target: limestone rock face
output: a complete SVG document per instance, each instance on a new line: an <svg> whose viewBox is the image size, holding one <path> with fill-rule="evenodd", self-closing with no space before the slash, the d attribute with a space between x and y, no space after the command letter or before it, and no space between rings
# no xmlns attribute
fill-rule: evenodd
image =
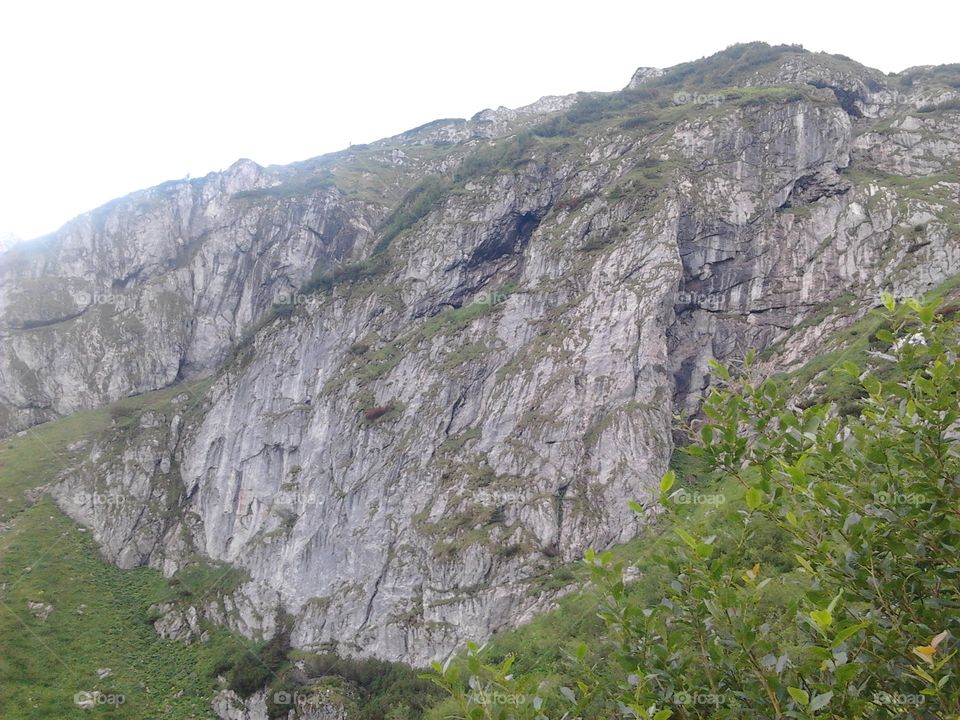
<svg viewBox="0 0 960 720"><path fill-rule="evenodd" d="M116 420L51 490L64 510L91 529L105 556L124 567L150 563L169 575L198 556L240 568L246 577L235 594L196 611L253 636L272 633L278 608L293 616L293 644L421 664L548 608L559 590L552 573L587 550L629 540L647 520L627 508L628 499L650 500L671 456L674 412L698 409L712 360L730 361L757 347L770 371L790 371L819 352L824 334L858 319L887 289L901 296L926 292L959 272L960 117L936 71L917 70L913 88L943 101L923 111L895 100L893 80L843 59L790 50L730 77L701 64L683 77L722 75L712 86L685 87L674 69L637 71L629 93L587 98L550 98L521 110L484 111L470 120L444 120L380 142L281 169L241 162L224 173L144 191L78 219L53 236L0 256L1 428L6 433L61 414L176 383L171 401ZM175 637L191 631L191 615L175 615L161 626ZM219 708L220 717L257 717L250 699L243 710ZM113 305L92 301L96 293L110 293Z"/></svg>
<svg viewBox="0 0 960 720"><path fill-rule="evenodd" d="M131 195L74 220L53 235L18 245L0 256L0 378L0 435L131 394L156 389L213 369L280 294L303 284L317 266L326 266L348 257L380 218L376 209L345 200L335 189L319 187L292 200L268 189L282 182L282 174L264 170L250 161L239 161L226 172L191 181L177 181Z"/></svg>
<svg viewBox="0 0 960 720"><path fill-rule="evenodd" d="M634 90L640 87L649 80L663 76L663 69L652 67L639 67L634 73L630 81L627 86L627 89Z"/></svg>
<svg viewBox="0 0 960 720"><path fill-rule="evenodd" d="M308 693L299 693L295 694L277 693L275 700L280 700L280 706L290 705L290 709L287 714L280 716L285 720L361 720L355 712L350 712L349 703L344 703L320 691ZM215 716L221 720L269 720L266 691L258 691L248 698L241 698L233 690L222 690L215 697L211 706Z"/></svg>

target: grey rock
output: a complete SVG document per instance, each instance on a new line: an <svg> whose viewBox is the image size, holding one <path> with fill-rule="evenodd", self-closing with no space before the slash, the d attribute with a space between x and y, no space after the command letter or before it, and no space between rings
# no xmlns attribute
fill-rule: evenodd
<svg viewBox="0 0 960 720"><path fill-rule="evenodd" d="M626 89L633 90L637 89L648 81L662 76L664 71L662 69L653 67L639 67L634 73Z"/></svg>
<svg viewBox="0 0 960 720"><path fill-rule="evenodd" d="M40 601L28 601L27 606L34 618L44 623L54 609L53 605Z"/></svg>
<svg viewBox="0 0 960 720"><path fill-rule="evenodd" d="M960 245L956 237L958 114L950 111L921 112L883 96L891 87L884 75L821 55L793 55L749 75L746 85L793 85L797 93L671 109L677 119L656 128L588 127L572 142L533 142L522 157L469 174L393 239L383 268L357 280L300 291L316 270L370 270L380 230L423 178L451 175L536 124L569 107L576 98L547 98L526 109L483 111L470 120L442 120L372 145L285 168L261 168L244 161L222 174L142 192L79 219L28 252L0 255L3 393L0 425L6 433L75 410L186 379L186 397L171 410L146 409L131 423L114 423L50 489L62 509L90 530L106 557L122 567L151 564L170 576L198 555L242 568L249 577L236 593L188 611L163 607L157 630L167 637L194 639L202 616L255 637L271 635L280 607L294 617L294 645L423 664L550 608L560 591L542 589L552 570L584 553L633 538L648 519L629 510L626 500L652 501L671 454L674 412L696 412L709 383L710 360L734 361L751 348L764 349L763 371L793 370L820 351L825 336L864 315L886 290L901 296L923 293L960 271ZM81 303L82 293L111 290L119 296L116 312ZM257 713L260 702L222 696L220 712ZM57 305L30 301L42 287L56 287ZM269 310L277 298L287 305L275 318Z"/></svg>
<svg viewBox="0 0 960 720"><path fill-rule="evenodd" d="M279 693L280 705L291 705L291 709L283 716L284 720L353 720L359 716L349 712L346 706L324 691L312 691L308 693L287 694ZM221 690L215 697L212 703L212 709L216 717L222 720L268 720L266 691L258 691L248 698L241 698L233 690Z"/></svg>

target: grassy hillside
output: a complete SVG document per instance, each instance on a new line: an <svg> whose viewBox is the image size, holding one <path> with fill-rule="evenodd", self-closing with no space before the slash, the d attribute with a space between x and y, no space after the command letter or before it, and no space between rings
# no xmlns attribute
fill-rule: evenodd
<svg viewBox="0 0 960 720"><path fill-rule="evenodd" d="M24 492L46 483L85 452L94 438L115 422L129 421L130 413L149 408L162 408L178 395L198 388L180 387L125 400L110 407L78 414L34 428L0 443L0 522L5 523L0 543L0 718L78 718L90 715L77 704L98 691L104 695L94 712L98 715L128 718L209 718L209 699L216 688L216 673L224 667L224 660L252 645L222 629L210 628L210 642L192 645L160 640L153 629L150 604L173 600L184 592L183 584L216 582L216 576L192 573L171 583L152 569L121 570L103 561L89 534L61 513L49 499L43 498L31 506ZM101 669L111 670L105 679L97 675ZM53 606L45 619L45 606Z"/></svg>
<svg viewBox="0 0 960 720"><path fill-rule="evenodd" d="M312 686L344 688L341 694L364 719L417 717L435 692L409 668L394 663L346 660L291 651L284 642L254 642L217 626L205 625L209 639L189 645L160 639L154 630L152 604L171 601L185 606L236 586L238 570L204 563L184 569L168 580L150 567L124 571L103 560L90 534L67 517L37 490L90 451L93 442L113 430L134 428L140 413L147 410L190 412L204 395L206 380L126 399L110 406L41 425L0 443L0 718L6 720L102 716L137 720L211 718L210 701L224 679L229 687L250 692L262 686L274 690L292 689L293 661L301 663L313 678L323 678ZM77 703L94 698L95 708L87 711Z"/></svg>
<svg viewBox="0 0 960 720"><path fill-rule="evenodd" d="M216 687L215 672L224 655L235 652L242 641L223 630L212 629L211 641L190 645L159 639L149 621L149 605L173 598L174 589L158 572L149 569L121 570L102 561L90 536L58 511L47 498L18 515L13 528L0 537L0 687L0 718L82 718L90 715L76 704L76 694L102 692L106 701L95 710L98 715L128 718L209 718L209 700ZM29 603L47 603L53 608L45 620L35 615ZM97 671L109 667L111 674L101 680Z"/></svg>

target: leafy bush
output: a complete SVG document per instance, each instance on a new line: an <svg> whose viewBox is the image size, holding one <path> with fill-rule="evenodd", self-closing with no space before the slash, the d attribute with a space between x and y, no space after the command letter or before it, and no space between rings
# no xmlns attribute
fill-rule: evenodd
<svg viewBox="0 0 960 720"><path fill-rule="evenodd" d="M535 136L546 138L551 138L565 136L570 136L575 134L575 129L565 115L557 115L533 127L531 131Z"/></svg>
<svg viewBox="0 0 960 720"><path fill-rule="evenodd" d="M194 602L210 601L220 596L233 594L249 577L247 571L240 568L233 567L228 564L206 560L201 560L186 566L174 574L169 581L170 588L179 598L192 600Z"/></svg>
<svg viewBox="0 0 960 720"><path fill-rule="evenodd" d="M474 151L465 158L454 174L454 182L461 184L480 176L501 169L510 169L527 159L528 151L536 142L533 132L523 131L512 137L497 142L491 145L484 145Z"/></svg>
<svg viewBox="0 0 960 720"><path fill-rule="evenodd" d="M231 667L227 675L228 687L242 697L248 697L256 692L266 685L272 677L270 669L264 666L254 654L244 651L238 651L231 663Z"/></svg>
<svg viewBox="0 0 960 720"><path fill-rule="evenodd" d="M628 117L620 123L620 127L625 130L630 130L651 125L657 121L657 116L652 113L638 113L638 114Z"/></svg>
<svg viewBox="0 0 960 720"><path fill-rule="evenodd" d="M737 84L737 80L747 73L753 72L765 65L776 61L788 55L806 52L800 45L779 45L773 46L760 42L736 44L711 56L695 61L684 63L670 68L662 75L647 82L650 87L689 85L696 85L706 87L717 87Z"/></svg>
<svg viewBox="0 0 960 720"><path fill-rule="evenodd" d="M308 281L301 287L299 292L306 294L328 291L343 283L354 284L380 276L388 270L389 264L385 258L381 255L362 261L349 263L329 269L318 269Z"/></svg>
<svg viewBox="0 0 960 720"><path fill-rule="evenodd" d="M569 687L511 673L512 657L500 663L484 662L480 649L470 645L464 662L435 665L431 678L450 695L443 712L470 718L544 718L559 715L600 718L623 716L648 719L773 717L842 719L909 717L955 717L960 710L956 638L960 632L960 518L958 504L960 405L960 325L937 314L935 304L910 303L912 317L898 316L893 299L885 295L889 326L876 331L888 369L866 370L849 361L841 371L857 380L866 393L859 415L840 415L832 403L796 408L781 380L754 378L750 356L739 376L715 365L715 386L705 403L696 446L688 449L715 477L737 483L744 491L735 520L710 534L689 532L679 522L674 470L662 479L659 505L672 532L660 538L659 558L668 577L640 601L611 553L587 553L587 563L600 596L599 613L614 649L612 663L592 663L588 646L579 646L572 658L577 681Z"/></svg>
<svg viewBox="0 0 960 720"><path fill-rule="evenodd" d="M269 198L286 199L300 197L324 190L334 188L334 180L332 174L327 171L319 175L301 177L287 181L278 185L249 190L239 191L232 195L232 199L258 199Z"/></svg>
<svg viewBox="0 0 960 720"><path fill-rule="evenodd" d="M290 641L291 622L289 617L282 613L278 617L278 628L273 637L254 650L244 648L238 651L226 676L229 688L242 697L248 697L265 686L285 666L291 648Z"/></svg>
<svg viewBox="0 0 960 720"><path fill-rule="evenodd" d="M339 677L356 686L360 693L358 716L369 720L398 720L423 716L424 709L437 700L439 692L430 682L419 677L417 672L405 665L374 659L359 659L343 658L330 654L304 657L304 672L311 678L327 676Z"/></svg>
<svg viewBox="0 0 960 720"><path fill-rule="evenodd" d="M580 93L575 105L562 115L554 117L534 128L532 132L542 137L550 137L575 134L576 126L615 117L645 101L655 101L659 97L655 90L642 88L634 90L626 90L609 93ZM635 117L642 119L642 123L648 123L654 120L655 116L647 114L642 114Z"/></svg>

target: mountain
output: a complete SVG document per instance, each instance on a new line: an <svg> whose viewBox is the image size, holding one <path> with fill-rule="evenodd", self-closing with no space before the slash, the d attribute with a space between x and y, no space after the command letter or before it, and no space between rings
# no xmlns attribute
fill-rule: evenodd
<svg viewBox="0 0 960 720"><path fill-rule="evenodd" d="M542 613L568 588L543 581L588 550L631 541L643 526L626 501L653 497L674 449L675 413L697 413L713 360L732 362L755 347L767 373L794 373L825 354L827 339L862 318L886 290L900 297L927 293L960 273L960 66L923 67L888 76L842 57L754 43L664 70L640 67L623 91L545 98L525 108L486 110L470 119L443 119L378 142L278 168L241 160L223 172L137 192L75 219L52 235L18 245L0 255L0 437L113 403L104 426L74 444L44 488L70 518L90 529L105 558L124 569L149 565L170 576L200 561L236 569L243 577L229 594L164 606L157 627L189 638L188 610L256 638L287 628L294 647L421 664ZM813 398L829 390L822 366L796 388Z"/></svg>

